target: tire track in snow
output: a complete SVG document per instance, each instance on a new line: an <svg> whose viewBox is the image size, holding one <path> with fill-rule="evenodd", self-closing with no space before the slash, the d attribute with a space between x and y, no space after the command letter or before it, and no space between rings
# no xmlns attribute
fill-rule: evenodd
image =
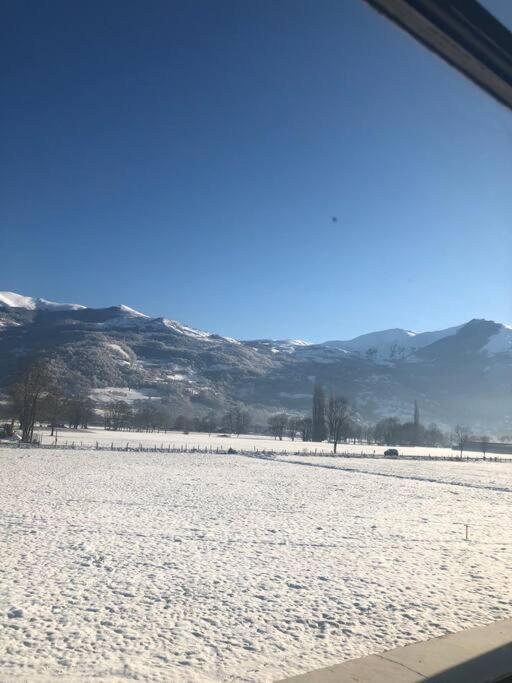
<svg viewBox="0 0 512 683"><path fill-rule="evenodd" d="M406 480L417 481L442 485L488 490L505 493L512 493L512 487L489 485L477 483L449 481L416 475L411 475L370 471L363 469L316 463L308 463L296 460L265 457L260 457L257 455L243 455L247 457L288 464L294 464L309 467L328 469L352 473Z"/></svg>

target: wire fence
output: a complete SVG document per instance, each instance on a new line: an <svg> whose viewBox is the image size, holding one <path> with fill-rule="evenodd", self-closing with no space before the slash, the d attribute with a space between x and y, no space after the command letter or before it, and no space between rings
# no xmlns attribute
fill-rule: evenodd
<svg viewBox="0 0 512 683"><path fill-rule="evenodd" d="M512 463L512 457L494 456L480 457L452 455L412 454L401 454L397 456L386 456L380 453L362 451L358 453L351 451L340 451L336 453L315 449L315 451L304 449L290 450L280 449L234 448L230 446L196 445L156 442L144 443L112 441L108 443L97 441L92 442L74 441L67 440L51 443L44 443L40 441L29 444L19 442L2 442L1 447L28 449L63 450L83 451L87 450L119 452L160 453L231 455L240 455L272 458L276 456L284 457L289 456L320 457L334 459L338 458L413 461L419 461Z"/></svg>

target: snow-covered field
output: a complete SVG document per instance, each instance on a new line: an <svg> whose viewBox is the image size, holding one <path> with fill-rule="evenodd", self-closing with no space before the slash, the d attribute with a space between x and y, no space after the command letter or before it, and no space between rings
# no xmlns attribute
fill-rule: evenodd
<svg viewBox="0 0 512 683"><path fill-rule="evenodd" d="M0 556L2 613L0 619L0 680L69 680L222 681L266 681L512 615L512 529L509 522L512 502L512 465L495 463L409 462L279 456L275 458L198 454L134 453L0 448L0 470L2 479ZM465 542L463 522L470 523L470 540Z"/></svg>
<svg viewBox="0 0 512 683"><path fill-rule="evenodd" d="M293 441L287 437L281 441L268 436L252 435L225 435L191 432L187 434L175 431L161 432L108 431L101 428L90 428L86 430L58 430L58 444L82 444L94 447L96 443L103 446L108 445L138 447L140 443L144 447L156 445L167 447L213 449L226 450L231 447L236 450L269 451L280 453L293 453L300 452L312 454L319 453L332 453L333 445L326 442L304 442L299 439ZM448 448L416 447L398 447L400 454L422 456L451 457L458 456L458 452ZM371 444L338 444L338 454L347 453L358 455L362 453L382 455L388 447ZM48 429L38 430L43 444L49 445L55 443ZM483 454L476 452L469 452L466 454L473 458L479 458Z"/></svg>

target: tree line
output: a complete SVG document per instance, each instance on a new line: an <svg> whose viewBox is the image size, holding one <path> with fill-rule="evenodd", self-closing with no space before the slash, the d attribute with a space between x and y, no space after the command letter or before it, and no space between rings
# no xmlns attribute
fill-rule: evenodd
<svg viewBox="0 0 512 683"><path fill-rule="evenodd" d="M135 401L131 404L122 400L113 401L108 403L103 412L103 425L105 429L115 431L120 430L153 432L181 431L186 433L191 431L210 433L224 431L238 436L242 433L247 432L251 426L251 416L248 410L241 405L237 405L220 415L212 411L204 415L189 416L182 414L174 415L171 407L165 399L144 399Z"/></svg>
<svg viewBox="0 0 512 683"><path fill-rule="evenodd" d="M363 433L361 425L356 421L354 413L347 398L336 394L332 392L326 401L325 390L321 384L316 383L313 392L311 415L295 416L281 412L270 416L268 420L268 427L271 434L276 439L282 440L285 435L289 436L293 441L298 436L304 441L321 442L327 440L332 441L335 453L339 443L350 439L359 440Z"/></svg>
<svg viewBox="0 0 512 683"><path fill-rule="evenodd" d="M91 387L79 373L70 371L56 360L41 358L21 363L8 388L7 416L11 418L11 429L17 419L19 423L22 441L32 442L36 420L46 422L50 428L52 436L57 427L64 424L71 428L86 428L94 418L94 404L90 397Z"/></svg>
<svg viewBox="0 0 512 683"><path fill-rule="evenodd" d="M365 424L351 405L347 397L331 392L327 398L323 385L314 384L310 414L302 415L279 412L268 417L266 431L275 438L319 442L330 441L336 453L339 443L360 442L408 446L444 446L454 442L460 450L461 457L471 437L470 431L466 426L456 425L453 435L445 434L434 422L426 427L421 423L418 403L414 402L412 420L403 422L395 417L383 418L373 425ZM10 432L14 430L15 420L19 422L22 441L33 442L36 421L47 424L53 434L58 427L85 428L99 419L91 397L91 387L80 373L71 371L57 360L50 358L28 359L19 366L8 388L7 416L11 419ZM110 430L205 432L209 434L219 432L238 435L251 431L261 432L266 430L254 424L253 416L243 404L236 404L221 414L211 411L204 415L175 415L171 404L167 399L147 399L130 402L119 400L110 401L104 407L102 414L104 428ZM480 440L485 453L490 440L489 436L480 436Z"/></svg>
<svg viewBox="0 0 512 683"><path fill-rule="evenodd" d="M455 429L453 436L444 432L434 423L424 426L421 422L418 401L414 402L412 420L403 422L398 417L386 417L373 424L363 423L347 397L331 392L327 398L324 387L320 383L316 383L313 390L311 413L309 415L295 416L281 412L270 416L268 420L268 430L274 438L281 440L286 436L292 439L300 438L304 441L322 442L327 441L332 442L335 454L340 443L365 443L370 444L435 447L449 445L453 439L463 450L469 439L469 430L458 425Z"/></svg>

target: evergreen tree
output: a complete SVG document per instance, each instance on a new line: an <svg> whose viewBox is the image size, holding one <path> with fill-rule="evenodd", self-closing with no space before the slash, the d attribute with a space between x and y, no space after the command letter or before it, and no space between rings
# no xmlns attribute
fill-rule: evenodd
<svg viewBox="0 0 512 683"><path fill-rule="evenodd" d="M327 438L326 419L326 415L325 394L322 385L316 383L314 387L312 413L312 441L323 441Z"/></svg>
<svg viewBox="0 0 512 683"><path fill-rule="evenodd" d="M416 399L414 402L413 433L413 445L419 445L421 428L420 421L420 413L418 403Z"/></svg>
<svg viewBox="0 0 512 683"><path fill-rule="evenodd" d="M420 415L419 408L417 400L415 400L414 403L414 419L413 419L415 427L418 428L420 424Z"/></svg>

